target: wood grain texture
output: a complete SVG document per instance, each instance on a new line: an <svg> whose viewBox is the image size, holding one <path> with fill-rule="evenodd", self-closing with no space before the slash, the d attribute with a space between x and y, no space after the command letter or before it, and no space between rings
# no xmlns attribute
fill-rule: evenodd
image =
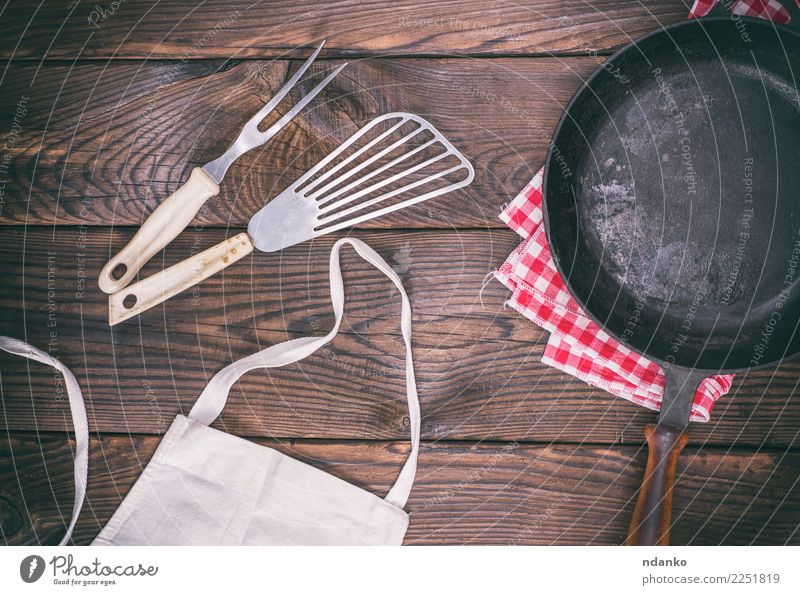
<svg viewBox="0 0 800 595"><path fill-rule="evenodd" d="M561 445L542 447L514 443L496 444L423 443L417 477L407 508L412 516L406 544L619 544L623 542L644 454L631 447L610 448ZM708 448L687 450L679 463L672 534L674 544L800 544L800 488L796 480L800 454L779 451L747 452ZM60 538L72 506L72 447L64 436L24 434L0 441L0 539L13 545L53 544ZM90 542L117 507L151 457L160 439L153 437L107 435L91 441L88 498L73 537L78 544ZM368 490L384 496L399 470L409 446L404 442L259 442L323 469ZM14 469L24 469L18 485Z"/></svg>
<svg viewBox="0 0 800 595"><path fill-rule="evenodd" d="M478 177L468 189L364 225L357 234L394 265L412 299L416 367L423 414L423 447L410 509L409 544L618 544L624 541L646 457L641 431L656 415L540 364L547 334L502 304L509 292L493 281L479 297L485 274L498 267L520 241L496 216L540 167L563 106L608 53L642 34L686 18L689 1L592 0L311 2L128 0L119 4L12 0L1 8L0 54L9 61L0 75L0 130L9 162L0 173L0 332L24 339L62 359L84 388L92 433L88 498L75 535L76 543L90 542L138 477L176 413L186 413L210 377L228 362L286 338L323 333L332 323L327 287L327 258L335 236L308 242L277 254L258 253L146 314L109 329L107 296L95 286L98 272L162 200L187 180L190 170L222 154L245 121L279 89L323 36L329 42L312 70L317 76L347 59L352 63L319 98L265 147L239 159L189 230L141 271L146 276L239 232L254 212L365 122L388 111L412 111L429 119L472 161ZM342 333L322 352L286 369L247 375L236 387L217 427L276 448L382 495L393 482L409 447L397 295L382 276L350 253L343 259L347 301ZM689 445L679 462L671 542L683 544L800 544L799 363L741 375L706 424L691 424ZM72 448L67 401L49 368L1 354L2 436L0 440L0 542L19 545L58 542L72 506ZM299 93L310 90L319 77L302 82Z"/></svg>
<svg viewBox="0 0 800 595"><path fill-rule="evenodd" d="M0 265L5 281L0 287L0 333L23 338L63 359L85 387L92 427L99 431L162 433L177 411L187 411L210 377L229 362L286 338L325 332L333 322L329 303L327 258L335 237L319 239L272 255L258 252L195 288L138 317L110 329L107 325L107 298L93 282L109 253L126 242L132 230L110 232L107 228L5 228L0 228ZM423 414L423 435L428 439L512 440L643 444L642 429L655 415L541 364L546 334L503 304L509 292L492 281L478 300L486 272L498 267L519 241L511 231L471 231L447 232L368 231L356 233L397 269L411 298L414 317L413 342ZM282 370L250 374L234 390L223 420L238 435L318 438L395 439L405 436L406 405L402 372L403 350L398 327L399 297L380 273L345 249L343 266L347 298L342 334L316 356ZM798 446L800 364L787 364L775 369L748 373L737 378L732 393L719 403L709 424L691 424L690 433L694 444ZM13 430L65 430L66 401L53 393L52 371L20 360L4 355L2 363L6 426ZM234 229L190 232L142 271L145 276L219 241Z"/></svg>
<svg viewBox="0 0 800 595"><path fill-rule="evenodd" d="M21 126L11 150L0 214L0 222L57 225L137 225L189 178L190 170L222 155L247 120L284 85L297 66L286 61L251 61L236 63L129 63L53 65L40 69L38 64L13 63L0 87L0 103L13 107L25 98L25 116L17 116L17 108L0 111L0 129ZM271 142L237 159L221 184L221 192L204 206L195 222L203 226L246 226L252 214L375 116L395 111L409 111L427 118L473 163L477 180L463 190L366 223L365 227L442 228L502 227L498 212L530 180L542 164L552 132L567 101L602 60L590 57L562 59L418 60L379 59L354 61ZM298 86L305 94L331 65L323 62L311 66L315 76ZM290 109L296 98L277 107L281 115Z"/></svg>
<svg viewBox="0 0 800 595"><path fill-rule="evenodd" d="M684 19L689 10L684 1L668 0L644 3L633 0L527 0L520 2L465 0L444 0L420 2L414 0L363 2L356 0L325 2L302 0L290 3L241 0L213 0L199 4L168 0L126 0L114 11L110 2L74 3L63 0L40 4L16 0L6 5L3 15L4 34L0 43L0 55L6 58L146 58L195 59L204 57L259 58L302 54L297 45L306 48L325 37L328 41L324 56L465 54L478 55L607 52L650 30Z"/></svg>

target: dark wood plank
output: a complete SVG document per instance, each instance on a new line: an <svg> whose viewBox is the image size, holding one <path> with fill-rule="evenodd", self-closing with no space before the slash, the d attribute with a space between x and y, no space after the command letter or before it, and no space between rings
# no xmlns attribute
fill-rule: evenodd
<svg viewBox="0 0 800 595"><path fill-rule="evenodd" d="M0 265L5 281L0 286L0 331L54 351L76 374L86 390L92 427L99 431L163 432L178 410L187 411L210 377L229 362L287 337L321 333L332 324L328 293L327 258L334 238L325 238L271 255L260 253L148 313L111 329L106 325L107 301L93 282L111 249L122 245L131 234L100 228L5 228L0 228ZM547 367L539 361L547 337L532 323L502 305L509 293L495 281L486 286L483 308L478 298L485 274L498 266L519 241L511 231L407 232L374 231L357 233L399 270L413 303L416 366L424 416L423 434L430 439L511 440L642 444L642 429L655 415ZM291 437L395 439L407 435L402 346L398 333L399 299L386 278L346 250L344 261L347 302L343 334L318 355L283 370L249 374L235 390L223 419L229 430L241 435ZM695 444L797 445L800 409L797 391L800 364L788 364L739 377L732 393L720 403L710 424L693 424L690 433ZM65 430L66 403L54 391L52 372L39 365L30 368L20 359L2 356L5 426L15 430ZM165 254L168 265L222 239L223 229L188 232ZM163 262L157 258L144 273L158 270Z"/></svg>
<svg viewBox="0 0 800 595"><path fill-rule="evenodd" d="M532 0L510 3L497 0L379 1L366 3L355 0L322 3L309 0L301 0L289 3L241 0L212 0L198 4L169 0L125 0L114 10L111 2L77 4L63 0L38 4L19 0L7 4L3 14L4 34L0 43L0 55L7 58L64 58L87 57L196 59L201 57L254 58L304 54L297 47L309 48L325 37L328 41L325 55L519 54L606 52L649 30L684 19L689 10L683 1L665 0L644 4L633 0Z"/></svg>
<svg viewBox="0 0 800 595"><path fill-rule="evenodd" d="M421 451L417 481L407 508L412 519L405 543L412 544L620 544L624 539L643 465L644 453L633 447L613 448L511 444L466 445L454 443L424 443ZM798 452L766 451L761 452L688 449L680 459L672 535L674 544L714 545L765 544L800 544L800 488L797 481L800 459ZM0 439L0 539L15 545L54 544L63 534L65 520L72 508L72 462L70 446L65 437L27 434ZM159 441L154 437L105 436L91 444L88 498L74 534L76 543L90 543L145 467ZM394 480L409 446L404 443L326 443L299 441L277 443L258 440L382 496Z"/></svg>
<svg viewBox="0 0 800 595"><path fill-rule="evenodd" d="M294 70L288 61L235 63L127 63L64 65L12 64L0 89L0 101L12 107L24 99L25 114L9 108L0 114L0 130L21 127L12 144L0 212L0 222L57 225L138 225L162 200L187 180L190 170L222 154L248 118L279 90ZM229 170L218 196L210 200L196 219L198 226L246 225L251 215L372 118L393 111L409 111L427 117L468 157L476 169L476 180L466 189L364 224L376 228L503 227L497 216L502 207L527 183L543 163L550 136L567 101L600 61L595 57L563 59L419 60L379 59L354 61L316 100L267 145L239 158ZM319 79L301 85L305 93ZM315 73L331 66L324 63L316 66ZM278 108L284 113L293 103Z"/></svg>

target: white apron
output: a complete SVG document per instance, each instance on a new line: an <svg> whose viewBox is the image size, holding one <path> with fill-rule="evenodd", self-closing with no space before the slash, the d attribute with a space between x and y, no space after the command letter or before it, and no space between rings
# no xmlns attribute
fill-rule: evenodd
<svg viewBox="0 0 800 595"><path fill-rule="evenodd" d="M213 377L187 416L178 415L138 480L92 545L401 545L410 520L404 508L415 478L420 437L420 412L411 353L411 308L400 278L378 254L359 240L347 238L337 241L330 255L330 284L335 324L326 336L294 339L269 347L229 365ZM223 410L231 387L244 373L259 368L274 368L297 362L329 343L338 332L343 313L344 295L339 256L342 245L351 244L359 255L391 279L402 296L401 330L406 350L406 380L411 432L411 452L390 492L384 499L329 474L269 448L209 427Z"/></svg>

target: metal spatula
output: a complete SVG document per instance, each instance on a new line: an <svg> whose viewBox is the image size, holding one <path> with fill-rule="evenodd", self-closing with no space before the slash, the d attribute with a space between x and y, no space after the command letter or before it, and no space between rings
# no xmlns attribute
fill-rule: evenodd
<svg viewBox="0 0 800 595"><path fill-rule="evenodd" d="M468 185L474 179L474 171L471 165L442 134L423 118L407 113L392 113L373 119L254 215L249 222L248 231L227 239L213 247L109 296L109 323L113 325L140 313L213 275L252 252L254 248L268 252L276 251L309 239L345 228L453 191Z"/></svg>

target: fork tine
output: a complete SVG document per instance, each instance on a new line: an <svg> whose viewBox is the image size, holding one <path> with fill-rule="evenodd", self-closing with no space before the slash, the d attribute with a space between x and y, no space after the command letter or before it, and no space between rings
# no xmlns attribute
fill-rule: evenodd
<svg viewBox="0 0 800 595"><path fill-rule="evenodd" d="M231 164L243 154L265 143L274 136L327 85L348 63L342 65L336 69L297 103L286 115L264 132L259 131L258 126L261 122L291 90L300 79L320 52L325 42L323 42L272 99L252 116L242 128L238 136L223 154L216 159L204 165L202 169L217 183L221 182Z"/></svg>
<svg viewBox="0 0 800 595"><path fill-rule="evenodd" d="M291 90L314 61L317 56L326 43L324 39L317 48L285 85L260 109L250 118L243 128L253 125L256 126L264 119Z"/></svg>
<svg viewBox="0 0 800 595"><path fill-rule="evenodd" d="M327 76L324 80L319 83L296 104L290 111L263 133L262 142L266 142L285 126L291 120L311 101L349 64L344 63Z"/></svg>

